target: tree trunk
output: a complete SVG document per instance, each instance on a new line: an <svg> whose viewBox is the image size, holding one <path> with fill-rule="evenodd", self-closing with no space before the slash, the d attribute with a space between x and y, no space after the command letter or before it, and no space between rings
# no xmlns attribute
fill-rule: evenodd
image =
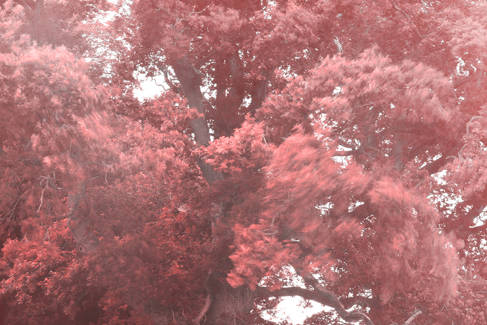
<svg viewBox="0 0 487 325"><path fill-rule="evenodd" d="M254 299L252 291L247 287L233 288L222 280L211 283L212 297L212 302L207 314L202 324L207 325L249 325L249 316L253 305Z"/></svg>
<svg viewBox="0 0 487 325"><path fill-rule="evenodd" d="M208 287L210 302L209 308L201 319L196 320L196 323L208 325L249 325L248 318L253 305L253 295L249 288L245 287L235 288L231 287L226 281L226 271L218 274L211 274L209 281ZM190 123L195 136L195 142L202 146L207 146L210 142L210 135L208 123L205 116L207 103L202 94L200 88L202 84L202 75L191 63L187 58L180 58L172 63L176 76L180 82L182 91L188 101L189 106L196 108L202 116L191 121ZM215 181L222 179L223 176L217 171L200 159L199 164L204 177L210 185ZM214 232L212 236L217 236Z"/></svg>

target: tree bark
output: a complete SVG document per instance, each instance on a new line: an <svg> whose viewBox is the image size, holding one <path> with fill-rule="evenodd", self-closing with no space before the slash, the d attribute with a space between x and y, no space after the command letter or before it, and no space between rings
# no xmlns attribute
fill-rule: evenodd
<svg viewBox="0 0 487 325"><path fill-rule="evenodd" d="M210 284L212 301L209 309L201 324L208 325L249 325L249 317L254 301L254 293L247 287L243 287L233 288L223 279L215 280Z"/></svg>

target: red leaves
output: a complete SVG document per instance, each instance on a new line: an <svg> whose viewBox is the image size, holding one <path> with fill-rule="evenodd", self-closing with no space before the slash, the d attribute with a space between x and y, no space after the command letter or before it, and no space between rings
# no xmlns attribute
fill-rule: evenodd
<svg viewBox="0 0 487 325"><path fill-rule="evenodd" d="M222 137L210 144L204 151L204 155L208 163L224 173L232 175L235 174L257 172L261 170L266 163L269 157L273 146L267 144L263 130L262 125L257 123L252 119L248 119L235 133L232 137Z"/></svg>
<svg viewBox="0 0 487 325"><path fill-rule="evenodd" d="M484 323L484 282L477 283L485 273L485 227L470 228L486 204L486 120L484 115L485 5L461 1L447 3L412 1L137 1L112 7L99 0L78 2L50 1L26 2L15 7L13 1L3 2L0 11L0 231L0 292L6 315L0 322L12 324L118 324L187 323L196 317L207 324L257 323L246 318L254 306L248 291L262 282L274 289L287 285L293 270L308 278L316 275L341 300L368 296L369 315L379 323L404 322L418 306L423 313L414 321L425 323ZM164 74L170 90L142 104L129 96L138 84L133 71ZM75 27L102 9L120 10L112 23ZM450 212L444 195L465 201ZM430 176L445 169L447 177L440 185ZM438 209L429 201L437 194ZM92 44L91 55L85 52L87 44ZM332 322L318 317L315 322Z"/></svg>
<svg viewBox="0 0 487 325"><path fill-rule="evenodd" d="M339 223L337 227L335 227L334 231L338 237L342 237L350 239L356 238L360 237L363 227L355 220L343 220L343 221Z"/></svg>
<svg viewBox="0 0 487 325"><path fill-rule="evenodd" d="M30 240L26 238L22 240L7 240L2 250L2 268L3 279L0 283L0 289L3 295L16 297L14 301L9 302L10 309L9 318L11 322L17 322L24 318L26 324L31 316L40 321L42 317L38 318L39 309L48 311L53 320L61 321L67 316L71 318L75 317L77 306L70 306L71 299L78 299L80 292L76 292L76 288L69 289L75 282L80 280L79 274L73 276L72 270L77 267L77 255L73 249L73 240L67 231L66 220L54 224L45 231L44 241L40 239ZM58 308L64 310L66 316L57 313Z"/></svg>
<svg viewBox="0 0 487 325"><path fill-rule="evenodd" d="M285 247L270 233L272 229L266 229L261 225L253 225L247 228L237 225L234 227L235 236L235 244L236 250L230 257L234 264L232 272L228 275L227 280L234 288L245 284L254 289L266 272L277 269L290 263L295 257L292 249Z"/></svg>

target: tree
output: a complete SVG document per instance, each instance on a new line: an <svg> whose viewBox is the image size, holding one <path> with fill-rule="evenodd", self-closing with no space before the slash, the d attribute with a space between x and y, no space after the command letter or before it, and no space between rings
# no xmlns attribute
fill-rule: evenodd
<svg viewBox="0 0 487 325"><path fill-rule="evenodd" d="M487 322L486 223L481 221L487 202L485 80L487 5L469 1L277 1L118 1L6 1L0 2L0 175L1 251L0 270L1 318L7 324L266 324L259 313L276 305L278 297L297 296L331 307L335 314L326 311L310 317L305 324L327 324L359 321L365 324L483 324ZM168 89L156 98L140 102L132 96L139 84L135 74L163 75ZM107 22L99 19L109 11L114 18ZM302 286L294 286L290 278L302 280Z"/></svg>

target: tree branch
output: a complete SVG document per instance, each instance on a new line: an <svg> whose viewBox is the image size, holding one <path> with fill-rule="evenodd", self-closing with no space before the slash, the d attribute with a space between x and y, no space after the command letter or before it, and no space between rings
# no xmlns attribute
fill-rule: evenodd
<svg viewBox="0 0 487 325"><path fill-rule="evenodd" d="M39 205L36 211L37 213L41 210L43 203L44 194L47 187L48 186L44 186L41 192L40 201Z"/></svg>
<svg viewBox="0 0 487 325"><path fill-rule="evenodd" d="M181 58L172 65L179 81L184 94L187 99L190 106L196 108L197 110L202 116L191 121L191 126L195 134L196 142L201 145L208 145L210 141L209 129L205 117L206 112L205 107L205 100L201 92L200 87L202 83L201 75L186 58Z"/></svg>
<svg viewBox="0 0 487 325"><path fill-rule="evenodd" d="M310 290L297 287L291 287L283 288L273 291L268 290L267 288L257 287L256 293L262 297L274 297L295 296L299 296L307 300L312 300L333 308L342 319L348 322L351 322L363 320L370 325L374 325L371 319L364 313L357 311L347 311L333 293L323 288L323 290Z"/></svg>
<svg viewBox="0 0 487 325"><path fill-rule="evenodd" d="M74 240L79 245L79 249L85 252L91 251L96 248L98 243L98 239L93 234L88 225L88 220L84 218L78 218L78 215L81 202L85 199L86 191L87 180L83 179L78 185L76 189L73 193L68 196L69 213L64 217L68 219L67 225L71 232Z"/></svg>
<svg viewBox="0 0 487 325"><path fill-rule="evenodd" d="M333 156L339 157L337 156L344 157L352 156L354 152L354 150L350 150L346 151L335 151L333 154Z"/></svg>
<svg viewBox="0 0 487 325"><path fill-rule="evenodd" d="M35 4L33 0L15 0L15 2L19 4L25 8L28 9L33 9L35 8Z"/></svg>
<svg viewBox="0 0 487 325"><path fill-rule="evenodd" d="M315 290L312 292L316 292L320 294L320 296L326 299L326 303L321 302L321 303L334 308L337 313L346 321L351 321L364 320L367 324L372 325L374 324L370 318L364 313L358 311L352 312L348 312L333 292L327 289L319 283L319 281L309 272L300 268L295 266L294 268L299 276L301 276L307 285L311 286Z"/></svg>
<svg viewBox="0 0 487 325"><path fill-rule="evenodd" d="M421 314L422 314L422 311L420 310L416 310L404 323L404 325L410 325L413 320Z"/></svg>
<svg viewBox="0 0 487 325"><path fill-rule="evenodd" d="M208 275L205 283L205 287L207 292L207 294L205 298L205 302L197 317L192 322L196 325L200 325L201 322L208 312L212 303L212 297L209 285L209 281L211 276L212 276L212 271L211 268L208 272Z"/></svg>
<svg viewBox="0 0 487 325"><path fill-rule="evenodd" d="M261 106L263 102L266 97L267 91L268 76L266 74L265 78L264 78L260 80L256 80L250 92L251 98L251 102L248 108L248 113L249 111L252 116L254 114L257 109Z"/></svg>
<svg viewBox="0 0 487 325"><path fill-rule="evenodd" d="M347 297L340 299L340 302L348 309L355 305L357 305L366 306L371 308L376 306L378 304L377 303L376 299L356 295L352 297Z"/></svg>
<svg viewBox="0 0 487 325"><path fill-rule="evenodd" d="M391 3L394 9L400 12L413 27L414 32L415 32L418 37L423 38L423 37L420 32L418 27L413 21L409 15L401 8L399 6L395 1L396 0L390 0Z"/></svg>
<svg viewBox="0 0 487 325"><path fill-rule="evenodd" d="M0 216L0 220L3 219L8 216L9 219L11 219L14 214L17 207L21 199L21 197L23 193L19 193L16 199L9 210L5 212Z"/></svg>
<svg viewBox="0 0 487 325"><path fill-rule="evenodd" d="M205 297L205 302L200 312L199 312L197 317L193 321L195 325L199 325L202 320L206 315L211 305L212 300L210 294L207 294L206 299Z"/></svg>
<svg viewBox="0 0 487 325"><path fill-rule="evenodd" d="M196 143L202 146L207 146L210 141L210 136L208 124L205 117L206 111L206 101L201 92L200 87L202 83L201 73L192 65L187 58L180 58L172 64L177 78L181 84L181 88L190 106L196 108L197 110L202 116L189 121L195 136ZM204 177L208 183L211 183L222 178L221 174L203 161L201 159L198 163Z"/></svg>
<svg viewBox="0 0 487 325"><path fill-rule="evenodd" d="M482 226L469 227L469 233L471 234L476 233L480 233L485 231L486 229L487 231L487 223L482 224L484 225L480 225Z"/></svg>

